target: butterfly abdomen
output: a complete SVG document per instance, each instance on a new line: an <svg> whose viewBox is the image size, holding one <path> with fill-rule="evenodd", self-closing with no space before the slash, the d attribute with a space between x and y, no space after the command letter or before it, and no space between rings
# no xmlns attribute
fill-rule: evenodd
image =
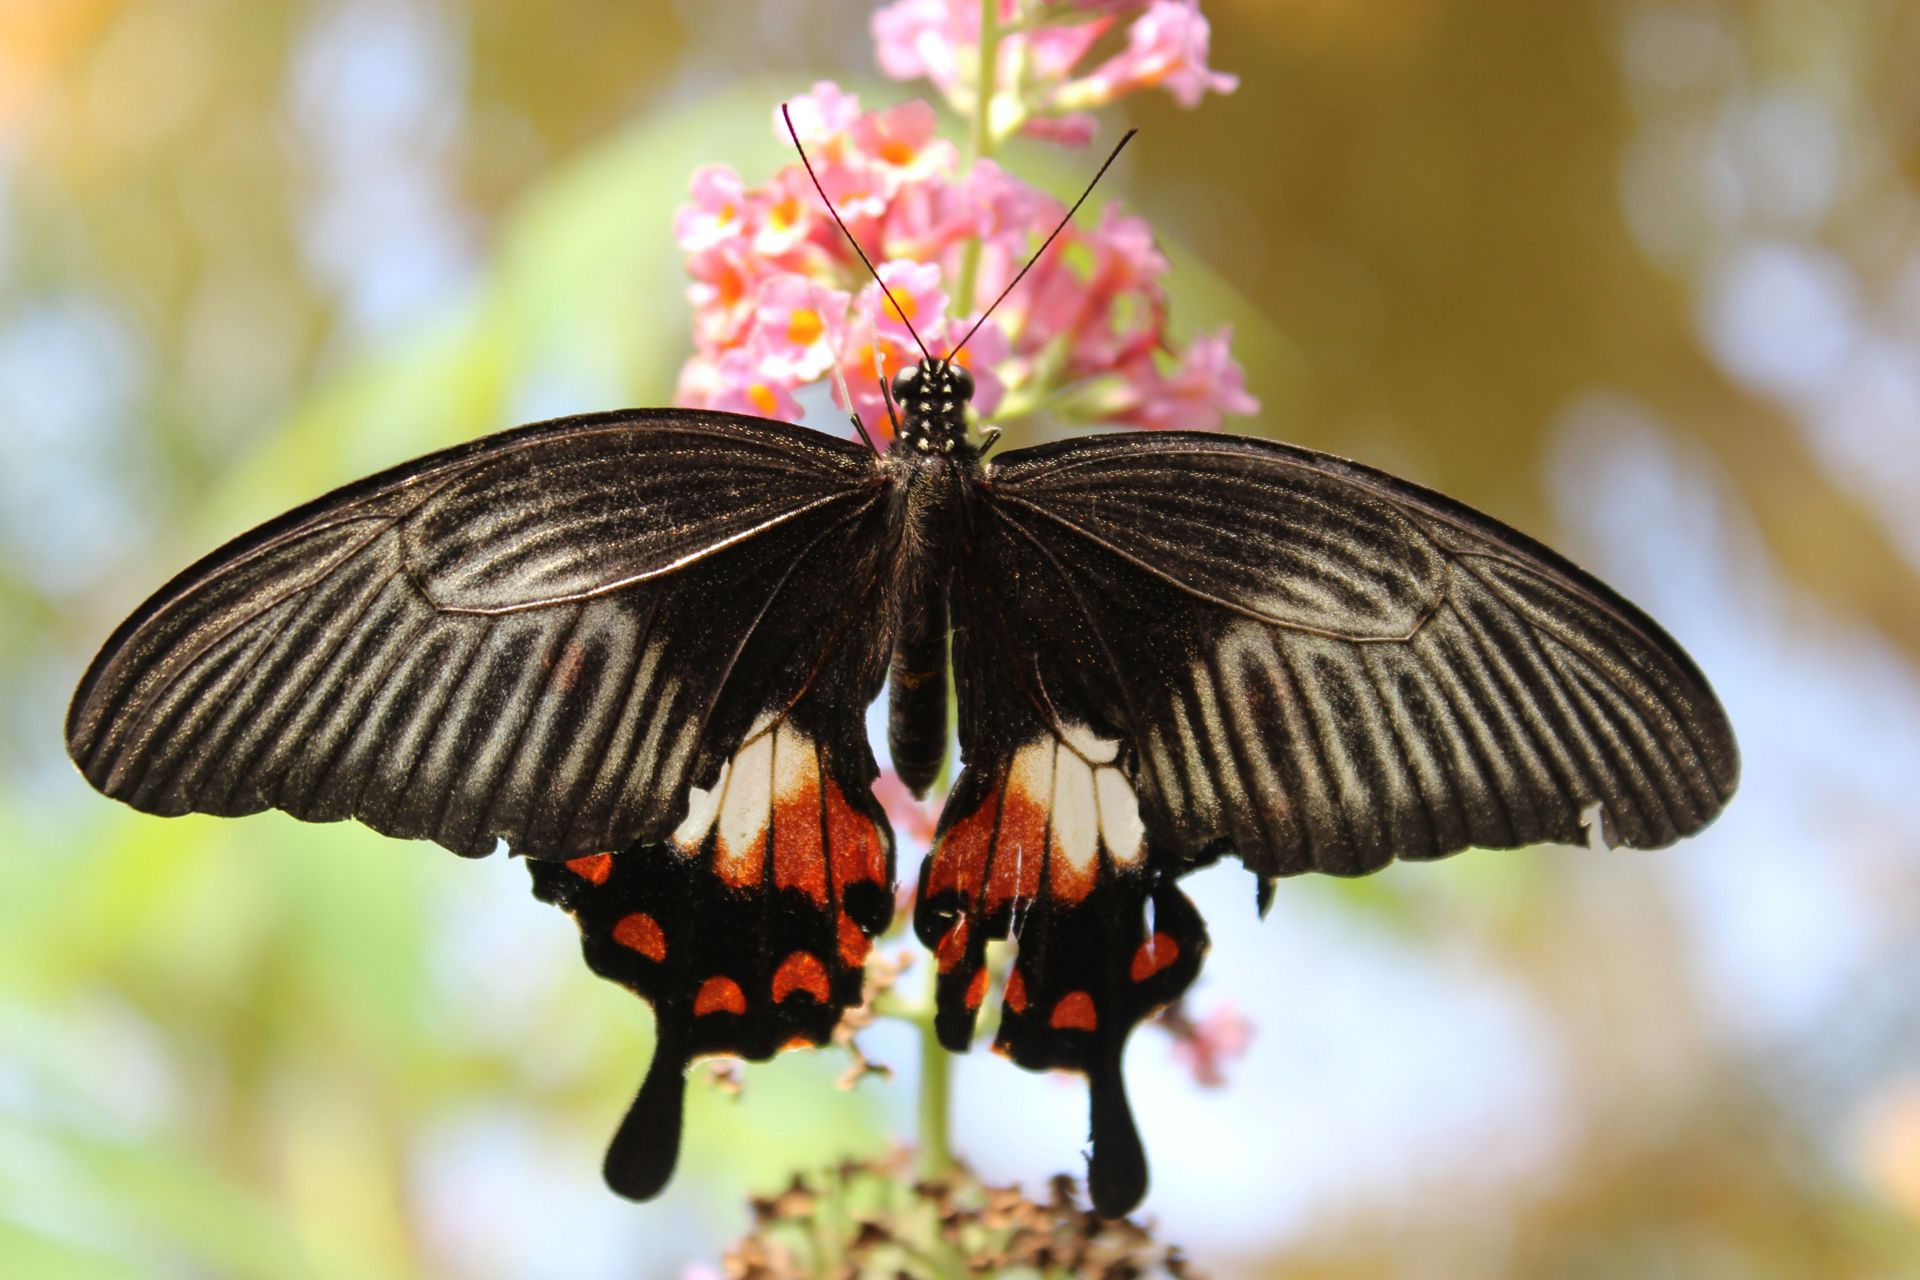
<svg viewBox="0 0 1920 1280"><path fill-rule="evenodd" d="M965 469L978 463L969 449L964 456L896 453L888 462L898 470L904 513L889 682L889 747L896 773L916 795L924 795L942 771L948 743L948 600L954 548L960 544L964 521Z"/></svg>

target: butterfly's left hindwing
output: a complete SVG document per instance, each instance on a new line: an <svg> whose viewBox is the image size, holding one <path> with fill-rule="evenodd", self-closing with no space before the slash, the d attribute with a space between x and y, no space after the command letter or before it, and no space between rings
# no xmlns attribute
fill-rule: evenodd
<svg viewBox="0 0 1920 1280"><path fill-rule="evenodd" d="M893 851L890 831L869 790L875 768L857 722L850 721L834 696L823 693L757 725L707 786L693 791L683 824L664 842L559 863L530 862L537 896L568 909L580 926L585 957L593 971L632 990L654 1006L657 1042L646 1080L607 1154L606 1177L615 1190L641 1200L665 1187L678 1151L686 1066L696 1057L721 1054L761 1061L786 1048L825 1045L846 1010L859 1003L867 951L892 918Z"/></svg>

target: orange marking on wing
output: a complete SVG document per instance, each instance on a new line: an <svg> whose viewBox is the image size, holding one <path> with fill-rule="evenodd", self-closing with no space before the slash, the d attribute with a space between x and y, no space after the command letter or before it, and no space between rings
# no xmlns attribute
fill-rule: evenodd
<svg viewBox="0 0 1920 1280"><path fill-rule="evenodd" d="M1078 904L1090 894L1097 883L1101 862L1097 856L1088 860L1084 867L1077 868L1066 856L1056 856L1049 860L1051 891L1055 898L1068 905Z"/></svg>
<svg viewBox="0 0 1920 1280"><path fill-rule="evenodd" d="M932 855L933 861L928 873L928 896L955 889L969 902L977 900L993 841L993 831L997 808L995 795L990 793L985 801L973 812L955 822L941 838Z"/></svg>
<svg viewBox="0 0 1920 1280"><path fill-rule="evenodd" d="M860 968L864 965L871 950L872 940L849 916L843 913L839 916L838 929L839 952L844 965L850 968Z"/></svg>
<svg viewBox="0 0 1920 1280"><path fill-rule="evenodd" d="M819 906L827 904L826 870L822 838L820 794L817 775L810 775L792 795L774 800L775 883L782 888L796 888L807 894Z"/></svg>
<svg viewBox="0 0 1920 1280"><path fill-rule="evenodd" d="M817 1047L816 1041L804 1034L797 1034L792 1036L780 1046L780 1051Z"/></svg>
<svg viewBox="0 0 1920 1280"><path fill-rule="evenodd" d="M1170 936L1156 931L1136 952L1131 962L1130 973L1133 982L1141 982L1175 963L1181 954L1179 944Z"/></svg>
<svg viewBox="0 0 1920 1280"><path fill-rule="evenodd" d="M744 850L734 850L727 845L724 836L718 841L713 866L715 873L723 882L736 889L756 888L763 879L767 836L767 831L763 828L753 836Z"/></svg>
<svg viewBox="0 0 1920 1280"><path fill-rule="evenodd" d="M596 885L604 884L610 876L612 856L608 851L576 858L564 863L569 870Z"/></svg>
<svg viewBox="0 0 1920 1280"><path fill-rule="evenodd" d="M831 992L827 972L819 959L810 953L798 950L791 953L777 968L770 983L773 1002L779 1003L797 990L811 995L822 1004L829 1003Z"/></svg>
<svg viewBox="0 0 1920 1280"><path fill-rule="evenodd" d="M1011 780L1007 788L998 841L993 854L993 866L985 897L986 910L994 911L1017 899L1032 901L1038 897L1041 871L1046 862L1045 843L1048 811L1046 805L1030 796Z"/></svg>
<svg viewBox="0 0 1920 1280"><path fill-rule="evenodd" d="M701 986L695 998L694 1013L697 1018L715 1012L746 1013L746 1000L740 986L730 978L716 976L708 978Z"/></svg>
<svg viewBox="0 0 1920 1280"><path fill-rule="evenodd" d="M667 944L661 927L651 916L644 913L633 913L623 917L613 926L612 937L617 944L634 951L657 963L662 962L667 954Z"/></svg>
<svg viewBox="0 0 1920 1280"><path fill-rule="evenodd" d="M1016 1015L1024 1013L1028 1005L1028 999L1024 977L1019 969L1015 967L1009 975L1004 992L1004 1005Z"/></svg>
<svg viewBox="0 0 1920 1280"><path fill-rule="evenodd" d="M965 957L970 929L970 917L962 916L942 937L936 947L936 959L939 972L944 973L949 972Z"/></svg>
<svg viewBox="0 0 1920 1280"><path fill-rule="evenodd" d="M838 786L830 778L827 782L827 831L832 860L835 885L843 887L863 880L884 884L887 879L884 844L874 823L851 806Z"/></svg>
<svg viewBox="0 0 1920 1280"><path fill-rule="evenodd" d="M971 1010L979 1008L986 994L988 976L987 969L983 966L976 970L964 993L965 1006Z"/></svg>
<svg viewBox="0 0 1920 1280"><path fill-rule="evenodd" d="M1055 1006L1049 1019L1049 1026L1058 1029L1073 1029L1090 1032L1096 1029L1098 1020L1096 1008L1090 995L1084 991L1073 991L1063 996Z"/></svg>

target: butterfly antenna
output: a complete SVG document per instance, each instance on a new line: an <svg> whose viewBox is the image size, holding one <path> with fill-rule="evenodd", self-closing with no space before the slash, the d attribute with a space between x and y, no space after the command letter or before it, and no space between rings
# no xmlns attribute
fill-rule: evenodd
<svg viewBox="0 0 1920 1280"><path fill-rule="evenodd" d="M883 367L878 331L879 315L876 301L873 318L873 340L871 344L875 374L894 434L897 438L901 433L901 420L890 392L890 388Z"/></svg>
<svg viewBox="0 0 1920 1280"><path fill-rule="evenodd" d="M1138 132L1137 128L1128 130L1115 146L1080 196L1022 268L985 310L963 338L952 349L946 358L949 362L969 341L992 313L1037 263L1048 248L1071 221L1124 148Z"/></svg>
<svg viewBox="0 0 1920 1280"><path fill-rule="evenodd" d="M854 410L849 389L842 368L842 352L838 342L833 340L829 332L829 345L833 358L832 370L834 382L839 392L844 406L848 409L851 421L860 438L876 454L880 452L866 430L858 412ZM810 302L816 314L820 316L824 328L825 312L812 283L808 282L806 286Z"/></svg>
<svg viewBox="0 0 1920 1280"><path fill-rule="evenodd" d="M808 176L832 218L883 292L927 361L933 364L933 358L898 302L870 259L841 218L817 176L793 125L788 104L781 105L781 114Z"/></svg>

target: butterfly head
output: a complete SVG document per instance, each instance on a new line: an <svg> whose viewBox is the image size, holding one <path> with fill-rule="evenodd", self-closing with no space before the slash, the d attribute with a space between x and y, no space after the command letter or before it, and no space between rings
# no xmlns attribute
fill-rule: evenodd
<svg viewBox="0 0 1920 1280"><path fill-rule="evenodd" d="M903 417L896 448L936 454L949 454L966 446L966 410L976 387L968 370L953 361L928 358L901 370L893 380L891 390Z"/></svg>

